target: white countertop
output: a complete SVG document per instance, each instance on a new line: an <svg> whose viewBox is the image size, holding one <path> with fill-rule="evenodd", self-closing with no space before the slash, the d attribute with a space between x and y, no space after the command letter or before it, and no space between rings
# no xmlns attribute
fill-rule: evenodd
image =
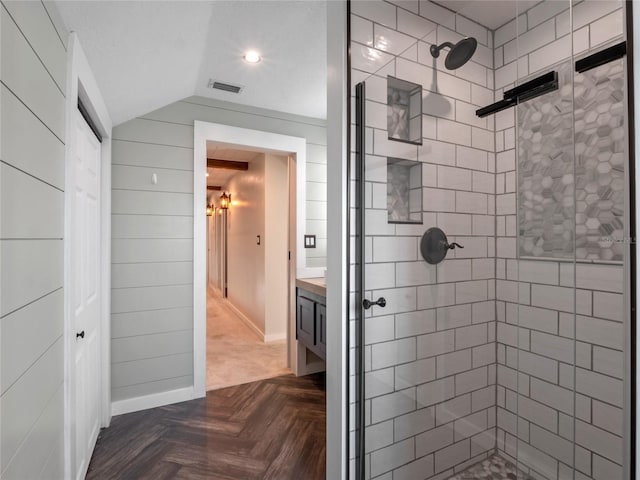
<svg viewBox="0 0 640 480"><path fill-rule="evenodd" d="M296 279L296 286L303 289L324 297L326 297L326 278L322 277L316 278L300 278Z"/></svg>

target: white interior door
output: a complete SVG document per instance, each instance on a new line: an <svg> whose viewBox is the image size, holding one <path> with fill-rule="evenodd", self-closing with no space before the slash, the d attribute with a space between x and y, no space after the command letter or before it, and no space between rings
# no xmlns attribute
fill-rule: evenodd
<svg viewBox="0 0 640 480"><path fill-rule="evenodd" d="M76 332L75 345L75 393L74 397L75 433L75 466L76 478L81 479L85 477L91 456L99 432L100 394L100 344L99 340L100 294L99 284L100 268L99 248L100 244L100 171L101 145L80 113L76 111L73 125L75 129L73 155L74 197L73 201L71 231L71 265L70 278L72 302L71 309Z"/></svg>

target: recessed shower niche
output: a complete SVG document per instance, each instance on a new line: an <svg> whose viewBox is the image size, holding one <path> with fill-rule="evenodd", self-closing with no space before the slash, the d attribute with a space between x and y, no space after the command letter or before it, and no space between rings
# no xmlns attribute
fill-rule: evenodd
<svg viewBox="0 0 640 480"><path fill-rule="evenodd" d="M414 161L389 157L387 160L387 197L388 223L411 223L422 224L422 163Z"/></svg>
<svg viewBox="0 0 640 480"><path fill-rule="evenodd" d="M401 141L421 145L422 143L422 86L411 82L388 76L387 79L387 125L388 137L390 140Z"/></svg>

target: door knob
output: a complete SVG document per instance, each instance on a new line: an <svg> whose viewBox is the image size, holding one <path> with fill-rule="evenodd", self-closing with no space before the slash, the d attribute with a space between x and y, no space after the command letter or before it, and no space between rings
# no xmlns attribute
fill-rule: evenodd
<svg viewBox="0 0 640 480"><path fill-rule="evenodd" d="M364 309L368 310L369 309L374 305L380 306L381 307L385 307L386 305L386 300L384 297L380 297L377 301L373 302L367 299L364 299L362 303L364 308Z"/></svg>
<svg viewBox="0 0 640 480"><path fill-rule="evenodd" d="M79 338L84 338L85 334L84 330L83 332L82 330L80 333L76 333L76 338L81 337Z"/></svg>

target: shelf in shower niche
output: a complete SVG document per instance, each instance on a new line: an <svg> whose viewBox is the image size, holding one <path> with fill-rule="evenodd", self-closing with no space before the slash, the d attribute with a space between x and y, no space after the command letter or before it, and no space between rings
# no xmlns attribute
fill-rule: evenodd
<svg viewBox="0 0 640 480"><path fill-rule="evenodd" d="M389 140L397 141L419 145L422 145L422 85L389 76L387 78L387 131Z"/></svg>
<svg viewBox="0 0 640 480"><path fill-rule="evenodd" d="M388 223L399 224L423 224L422 211L422 163L410 160L395 158L387 158L387 199Z"/></svg>

